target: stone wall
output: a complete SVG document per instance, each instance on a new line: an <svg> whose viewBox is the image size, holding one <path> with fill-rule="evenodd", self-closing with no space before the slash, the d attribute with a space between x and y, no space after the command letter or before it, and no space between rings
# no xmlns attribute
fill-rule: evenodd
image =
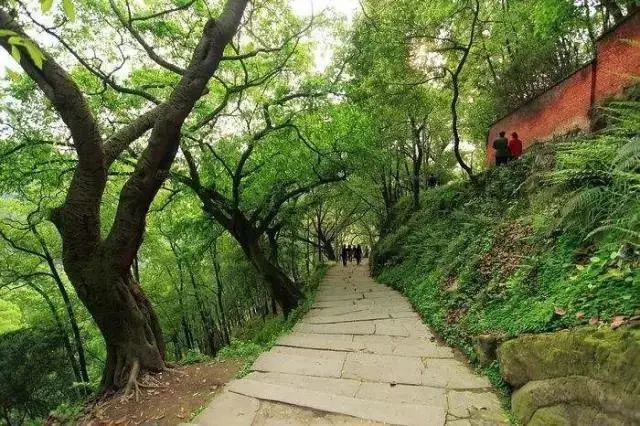
<svg viewBox="0 0 640 426"><path fill-rule="evenodd" d="M494 152L490 144L498 135L501 130L509 134L514 131L518 132L524 143L524 149L537 142L544 141L576 131L586 132L591 129L592 110L594 106L622 94L625 89L640 82L640 12L636 12L618 26L602 36L597 43L596 57L593 61L540 95L510 113L493 124L488 132L486 156L488 164L494 163Z"/></svg>

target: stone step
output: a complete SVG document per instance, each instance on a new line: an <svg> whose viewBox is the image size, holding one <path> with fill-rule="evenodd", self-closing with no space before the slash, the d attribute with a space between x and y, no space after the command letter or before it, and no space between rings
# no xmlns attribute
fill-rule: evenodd
<svg viewBox="0 0 640 426"><path fill-rule="evenodd" d="M353 379L372 382L380 382L394 384L421 385L424 365L420 358L404 357L389 355L383 355L352 352L347 354L342 373L342 378Z"/></svg>
<svg viewBox="0 0 640 426"><path fill-rule="evenodd" d="M216 426L220 425L229 426L251 426L260 407L260 400L243 395L225 391L214 399L209 405L192 423L203 426Z"/></svg>
<svg viewBox="0 0 640 426"><path fill-rule="evenodd" d="M341 357L337 359L319 358L309 356L288 354L271 351L266 353L261 354L252 366L253 371L273 372L295 374L322 377L333 377L337 378L341 377L342 369L346 353L335 352Z"/></svg>
<svg viewBox="0 0 640 426"><path fill-rule="evenodd" d="M291 374L283 373L261 372L252 372L244 378L264 383L280 385L338 395L351 397L355 397L361 386L361 382L357 380L336 378L314 377Z"/></svg>
<svg viewBox="0 0 640 426"><path fill-rule="evenodd" d="M452 349L424 338L383 336L379 335L359 335L355 336L339 334L335 335L329 334L301 333L295 332L278 339L277 345L282 346L333 351L360 352L387 355L427 358L453 358L454 354Z"/></svg>
<svg viewBox="0 0 640 426"><path fill-rule="evenodd" d="M402 425L441 425L445 423L445 407L413 404L393 403L382 401L356 398L274 384L247 379L241 379L230 384L229 391L235 393L267 401L279 402L326 412L341 414L363 419L367 419L386 423Z"/></svg>
<svg viewBox="0 0 640 426"><path fill-rule="evenodd" d="M446 397L446 391L442 389L423 386L402 385L400 384L392 385L388 383L364 382L352 379L311 377L291 374L276 373L252 372L244 378L264 383L280 385L296 388L368 400L384 401L396 403L423 405L436 405L445 406L447 402Z"/></svg>
<svg viewBox="0 0 640 426"><path fill-rule="evenodd" d="M367 322L354 322L334 324L318 324L298 323L293 330L295 332L321 334L334 334L357 335L370 335L375 333L375 326L373 322L369 321Z"/></svg>
<svg viewBox="0 0 640 426"><path fill-rule="evenodd" d="M380 313L375 313L368 311L362 311L339 315L315 316L309 316L303 319L301 322L311 324L332 324L349 322L368 321L383 319L389 319L392 317L388 314Z"/></svg>

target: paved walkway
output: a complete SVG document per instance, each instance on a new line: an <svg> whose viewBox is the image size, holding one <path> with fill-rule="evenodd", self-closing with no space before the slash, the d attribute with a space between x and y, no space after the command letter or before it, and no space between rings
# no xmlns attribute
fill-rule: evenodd
<svg viewBox="0 0 640 426"><path fill-rule="evenodd" d="M330 270L319 288L313 308L295 327L292 333L279 339L276 346L256 360L249 375L229 383L224 393L212 401L211 405L193 422L202 425L349 425L353 424L444 425L457 426L506 424L498 400L486 378L474 374L454 353L451 348L438 343L430 330L424 325L407 300L397 292L368 278L367 266L336 266Z"/></svg>

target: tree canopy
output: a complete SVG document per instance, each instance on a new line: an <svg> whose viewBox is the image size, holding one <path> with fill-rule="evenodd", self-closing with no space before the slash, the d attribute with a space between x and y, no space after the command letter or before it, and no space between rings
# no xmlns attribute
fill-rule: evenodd
<svg viewBox="0 0 640 426"><path fill-rule="evenodd" d="M308 13L296 2L284 0L0 0L0 57L7 66L0 74L0 349L3 372L18 364L20 353L35 353L15 377L31 375L41 394L16 381L5 381L0 392L0 412L8 424L42 416L63 400L86 397L85 390L137 392L139 374L159 371L195 350L214 356L252 319L274 315L292 315L305 299L305 285L320 264L335 260L340 244L374 245L387 231L401 199L410 196L412 210L421 209L424 191L455 181L473 180L484 167L485 132L491 122L590 60L597 37L637 7L635 1L511 0L364 0L354 3L353 17L329 8ZM71 393L64 390L72 383L84 383ZM48 365L38 365L45 353Z"/></svg>

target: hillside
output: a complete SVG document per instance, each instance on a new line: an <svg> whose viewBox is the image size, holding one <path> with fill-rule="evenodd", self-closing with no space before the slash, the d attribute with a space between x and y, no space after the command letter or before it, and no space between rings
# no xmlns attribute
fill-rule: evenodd
<svg viewBox="0 0 640 426"><path fill-rule="evenodd" d="M536 146L519 161L484 172L476 183L456 183L428 191L423 197L421 210L413 213L408 199L398 205L389 233L377 244L372 270L381 281L403 291L411 300L422 316L449 343L456 345L475 360L483 357L483 344L493 351L491 341L499 341L527 333L540 333L588 325L615 329L628 322L638 322L640 311L640 260L638 225L639 190L637 125L638 121L637 103L617 104L610 117L610 128L591 138L582 137Z"/></svg>

